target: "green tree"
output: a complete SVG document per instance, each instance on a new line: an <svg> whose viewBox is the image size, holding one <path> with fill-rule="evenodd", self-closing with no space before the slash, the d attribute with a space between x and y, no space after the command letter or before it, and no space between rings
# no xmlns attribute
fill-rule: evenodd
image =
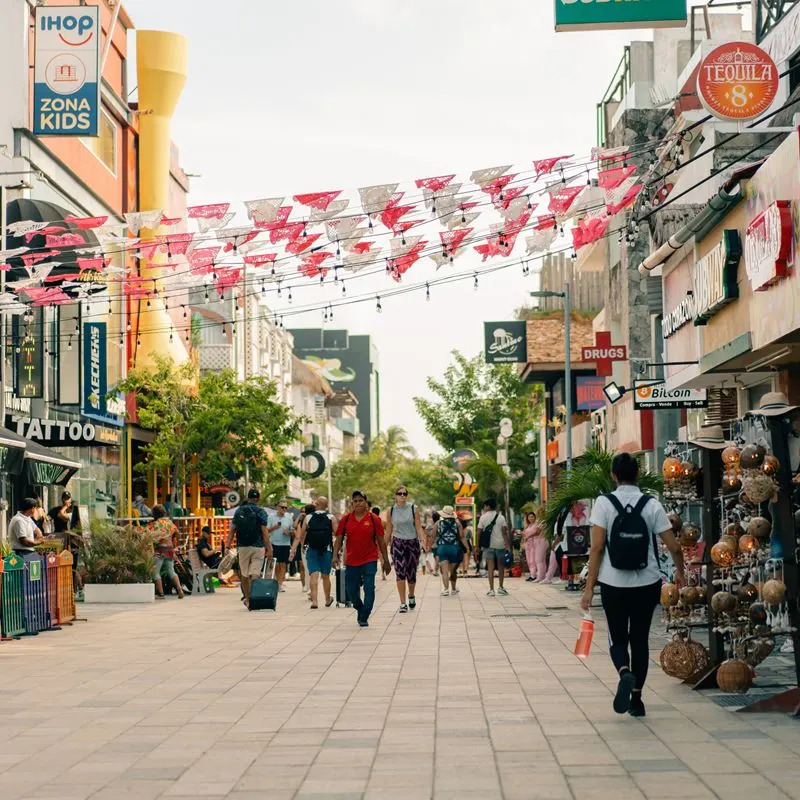
<svg viewBox="0 0 800 800"><path fill-rule="evenodd" d="M480 458L469 467L470 474L478 481L481 497L490 494L500 495L505 491L506 475L496 462L497 441L500 420L505 417L511 419L514 431L508 442L510 480L509 489L511 505L518 509L536 497L536 477L538 442L537 432L541 417L541 398L538 390L523 382L512 365L487 364L482 355L469 359L459 352L454 350L453 359L441 378L428 378L427 387L436 399L414 398L415 405L429 432L447 453L462 447L473 448Z"/></svg>
<svg viewBox="0 0 800 800"><path fill-rule="evenodd" d="M392 460L407 460L415 458L417 455L415 449L411 445L406 430L400 426L395 425L390 427L383 433L379 434L371 444L372 447L381 449L385 458Z"/></svg>

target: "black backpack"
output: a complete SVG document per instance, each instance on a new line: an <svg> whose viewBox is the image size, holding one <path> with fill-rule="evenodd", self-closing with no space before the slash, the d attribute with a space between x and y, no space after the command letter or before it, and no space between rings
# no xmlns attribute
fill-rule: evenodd
<svg viewBox="0 0 800 800"><path fill-rule="evenodd" d="M316 512L306 517L306 534L305 543L312 550L319 552L324 552L332 547L333 539L333 525L327 512Z"/></svg>
<svg viewBox="0 0 800 800"><path fill-rule="evenodd" d="M236 532L238 546L251 547L259 547L263 545L263 539L259 517L256 506L248 503L238 508L234 516L233 521Z"/></svg>
<svg viewBox="0 0 800 800"><path fill-rule="evenodd" d="M440 519L437 540L437 545L454 545L460 543L460 537L456 520L447 518L449 519Z"/></svg>
<svg viewBox="0 0 800 800"><path fill-rule="evenodd" d="M643 510L652 497L644 493L635 506L628 505L624 506L614 494L603 495L614 505L617 515L606 538L606 546L612 567L624 571L637 571L647 567L651 542L658 563L658 551L655 535L651 533L642 515Z"/></svg>

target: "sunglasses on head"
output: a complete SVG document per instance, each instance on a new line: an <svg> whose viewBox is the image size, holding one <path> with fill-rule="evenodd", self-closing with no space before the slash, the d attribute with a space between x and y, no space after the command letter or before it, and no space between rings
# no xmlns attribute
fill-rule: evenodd
<svg viewBox="0 0 800 800"><path fill-rule="evenodd" d="M397 491L396 494L396 496L408 496L408 492L406 491Z"/></svg>

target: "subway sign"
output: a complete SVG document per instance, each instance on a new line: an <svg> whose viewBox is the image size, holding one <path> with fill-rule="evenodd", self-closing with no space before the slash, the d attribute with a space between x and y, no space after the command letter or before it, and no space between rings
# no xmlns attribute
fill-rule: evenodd
<svg viewBox="0 0 800 800"><path fill-rule="evenodd" d="M98 6L37 6L35 14L34 84L33 126L34 134L42 136L98 136L100 93L100 20Z"/></svg>
<svg viewBox="0 0 800 800"><path fill-rule="evenodd" d="M687 7L686 0L555 0L555 31L602 30L638 28L685 27L687 20Z"/></svg>

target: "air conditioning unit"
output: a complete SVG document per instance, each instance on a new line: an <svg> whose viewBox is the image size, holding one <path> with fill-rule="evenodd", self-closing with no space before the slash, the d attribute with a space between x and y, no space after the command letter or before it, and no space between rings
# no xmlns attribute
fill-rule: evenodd
<svg viewBox="0 0 800 800"><path fill-rule="evenodd" d="M592 431L591 437L593 447L601 449L606 449L606 409L602 408L591 413Z"/></svg>

